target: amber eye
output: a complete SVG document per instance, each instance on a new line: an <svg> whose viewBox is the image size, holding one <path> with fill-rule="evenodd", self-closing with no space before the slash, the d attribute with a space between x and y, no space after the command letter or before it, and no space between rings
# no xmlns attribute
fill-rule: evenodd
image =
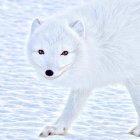
<svg viewBox="0 0 140 140"><path fill-rule="evenodd" d="M38 53L42 55L43 54L45 54L44 50L38 50Z"/></svg>
<svg viewBox="0 0 140 140"><path fill-rule="evenodd" d="M63 51L61 55L68 55L69 52L67 51Z"/></svg>

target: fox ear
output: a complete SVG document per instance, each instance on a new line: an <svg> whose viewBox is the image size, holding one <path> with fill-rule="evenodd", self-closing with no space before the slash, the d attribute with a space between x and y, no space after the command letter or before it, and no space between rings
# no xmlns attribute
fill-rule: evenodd
<svg viewBox="0 0 140 140"><path fill-rule="evenodd" d="M41 23L39 19L34 19L34 20L31 27L31 35L41 24Z"/></svg>
<svg viewBox="0 0 140 140"><path fill-rule="evenodd" d="M77 34L81 37L84 37L85 35L85 28L84 24L82 20L76 20L76 21L70 24L70 27L77 33L79 33Z"/></svg>

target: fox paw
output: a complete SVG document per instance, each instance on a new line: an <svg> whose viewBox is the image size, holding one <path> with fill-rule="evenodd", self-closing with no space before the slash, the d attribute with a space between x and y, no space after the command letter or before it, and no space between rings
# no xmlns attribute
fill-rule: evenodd
<svg viewBox="0 0 140 140"><path fill-rule="evenodd" d="M50 126L46 126L48 127L45 127L43 131L40 133L39 137L47 137L53 135L66 135L68 133L68 129L64 127Z"/></svg>
<svg viewBox="0 0 140 140"><path fill-rule="evenodd" d="M138 137L140 137L140 126L138 126L136 127L129 132L129 134L134 135Z"/></svg>

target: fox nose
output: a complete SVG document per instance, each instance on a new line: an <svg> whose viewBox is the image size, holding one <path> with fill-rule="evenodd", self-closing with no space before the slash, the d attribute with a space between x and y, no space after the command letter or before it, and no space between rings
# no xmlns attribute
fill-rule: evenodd
<svg viewBox="0 0 140 140"><path fill-rule="evenodd" d="M51 70L46 70L45 74L48 76L51 76L55 73Z"/></svg>

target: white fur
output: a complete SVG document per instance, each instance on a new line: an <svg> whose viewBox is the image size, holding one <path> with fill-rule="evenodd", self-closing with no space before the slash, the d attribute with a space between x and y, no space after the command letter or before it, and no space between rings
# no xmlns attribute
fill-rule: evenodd
<svg viewBox="0 0 140 140"><path fill-rule="evenodd" d="M67 130L78 113L82 108L83 104L93 89L115 83L121 83L126 85L131 94L139 116L140 116L140 68L140 0L95 0L94 2L87 5L78 7L61 15L57 15L48 19L42 24L36 20L32 26L32 32L29 40L28 51L28 57L40 76L46 80L46 82L69 88L72 90L69 100L63 113L54 126L45 128L41 136L48 136L48 133L53 134L64 134L64 130ZM45 71L49 69L54 70L54 74L51 78L45 75ZM140 134L140 123L139 123L135 133L135 128L132 134L139 136ZM39 55L37 51L42 48L46 53L43 55ZM70 52L66 57L59 54L66 50Z"/></svg>

